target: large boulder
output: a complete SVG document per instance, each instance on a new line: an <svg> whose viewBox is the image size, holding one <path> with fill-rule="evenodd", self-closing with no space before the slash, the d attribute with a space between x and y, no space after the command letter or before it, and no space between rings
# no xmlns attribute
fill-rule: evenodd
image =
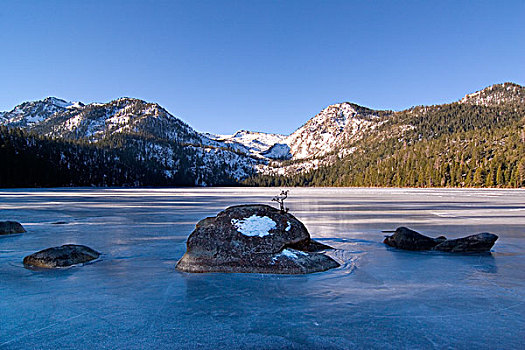
<svg viewBox="0 0 525 350"><path fill-rule="evenodd" d="M488 252L493 246L498 238L497 235L485 232L461 238L455 239L447 240L439 244L434 247L435 250L450 252Z"/></svg>
<svg viewBox="0 0 525 350"><path fill-rule="evenodd" d="M443 236L432 238L421 234L405 227L398 227L393 235L385 237L384 243L390 246L401 249L410 250L436 250L450 252L488 252L493 246L498 237L497 235L489 233L481 233L457 239L447 239Z"/></svg>
<svg viewBox="0 0 525 350"><path fill-rule="evenodd" d="M24 265L41 268L50 268L65 267L77 264L85 263L97 259L100 255L100 253L86 246L69 244L67 245L63 245L59 247L54 247L43 250L40 251L25 257L23 260Z"/></svg>
<svg viewBox="0 0 525 350"><path fill-rule="evenodd" d="M255 273L291 274L303 274L323 271L340 266L337 262L318 251L331 248L323 244L312 240L305 226L291 214L287 213L266 205L242 205L227 208L216 216L206 218L197 223L196 227L187 240L187 250L177 265L177 269L187 272L232 272Z"/></svg>
<svg viewBox="0 0 525 350"><path fill-rule="evenodd" d="M0 221L0 235L12 234L21 233L25 233L26 231L23 226L19 223L14 221Z"/></svg>

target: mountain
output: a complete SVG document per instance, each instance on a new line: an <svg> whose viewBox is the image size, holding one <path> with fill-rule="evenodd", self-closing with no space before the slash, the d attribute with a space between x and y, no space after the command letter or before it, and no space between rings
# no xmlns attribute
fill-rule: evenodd
<svg viewBox="0 0 525 350"><path fill-rule="evenodd" d="M97 144L102 149L120 149L132 154L136 161L145 163L150 162L149 166L154 168L163 176L165 185L214 185L235 183L253 174L257 163L243 146L231 147L226 142L219 142L197 132L157 104L131 98L122 98L106 103L93 103L85 105L80 103L70 103L53 97L40 101L24 103L5 113L1 124L10 129L21 128L28 133L55 140L61 140L83 144ZM147 184L147 179L140 183ZM180 180L183 173L184 180Z"/></svg>
<svg viewBox="0 0 525 350"><path fill-rule="evenodd" d="M453 103L430 106L419 106L397 112L373 111L369 114L378 116L376 123L371 125L370 129L354 138L349 132L344 133L346 138L332 152L328 152L322 157L306 159L294 159L278 164L272 163L257 176L246 181L247 185L284 186L392 186L424 187L439 186L462 187L491 187L495 186L514 187L525 187L525 117L524 88L516 84L506 83L489 87ZM318 128L309 131L313 133L319 132Z"/></svg>
<svg viewBox="0 0 525 350"><path fill-rule="evenodd" d="M116 133L142 134L153 137L181 142L198 144L203 143L202 137L190 127L179 119L173 116L157 104L146 102L138 99L128 98L122 98L106 103L94 103L86 105L79 103L74 104L52 97L41 101L29 102L16 107L5 115L7 119L6 126L17 126L40 134L57 138L96 141Z"/></svg>
<svg viewBox="0 0 525 350"><path fill-rule="evenodd" d="M45 120L57 112L65 111L70 107L75 105L74 103L65 101L54 97L49 97L45 99L37 101L23 103L17 106L12 110L8 112L4 112L0 114L0 122L4 121L8 121L8 125L12 126L26 128L37 124Z"/></svg>
<svg viewBox="0 0 525 350"><path fill-rule="evenodd" d="M107 103L93 103L85 105L81 103L72 103L51 97L41 101L27 102L15 107L12 111L4 112L4 120L2 124L9 127L20 127L26 130L45 136L70 140L87 140L91 142L95 142L106 139L116 134L136 135L175 142L189 146L229 149L237 153L256 156L262 150L270 147L274 140L280 140L283 136L279 135L241 131L229 136L206 134L198 132L157 104L133 98L120 98Z"/></svg>
<svg viewBox="0 0 525 350"><path fill-rule="evenodd" d="M264 153L268 151L271 147L285 139L286 135L250 131L244 130L240 130L232 135L223 135L205 134L210 138L219 142L223 142L230 147L241 150L259 158L264 158Z"/></svg>
<svg viewBox="0 0 525 350"><path fill-rule="evenodd" d="M106 103L74 103L51 97L38 101L24 103L7 112L0 113L3 141L7 145L19 147L11 150L10 159L22 153L28 160L37 153L46 159L42 164L60 163L66 169L77 169L75 174L93 171L82 165L72 149L84 154L83 162L92 163L98 169L95 177L82 177L81 185L163 185L222 185L243 183L254 185L427 186L478 186L482 177L484 185L522 186L525 177L523 120L525 113L525 89L517 84L505 83L491 86L466 96L457 102L431 106L417 106L401 111L375 110L347 102L334 104L325 108L288 136L243 130L230 135L219 135L198 132L157 104L131 98L122 98ZM70 175L65 185L80 185L73 179L78 175ZM51 150L54 141L57 149L65 150L61 155ZM129 168L147 168L148 172L133 171ZM98 160L86 161L90 154Z"/></svg>
<svg viewBox="0 0 525 350"><path fill-rule="evenodd" d="M277 159L299 159L318 158L336 150L340 150L345 145L364 136L365 134L370 132L384 121L389 112L375 111L352 103L346 102L328 106L293 133L276 144L263 154L270 158Z"/></svg>
<svg viewBox="0 0 525 350"><path fill-rule="evenodd" d="M496 106L508 104L518 104L522 105L525 104L525 88L517 84L508 82L501 84L496 84L471 94L467 95L458 103L485 106Z"/></svg>

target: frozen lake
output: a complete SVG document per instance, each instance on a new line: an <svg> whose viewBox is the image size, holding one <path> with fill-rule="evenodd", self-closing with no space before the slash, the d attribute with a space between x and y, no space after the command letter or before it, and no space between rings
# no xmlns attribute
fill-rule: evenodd
<svg viewBox="0 0 525 350"><path fill-rule="evenodd" d="M233 204L269 202L279 189L200 188L196 189L66 189L0 190L0 220L18 220L29 232L25 234L0 238L0 348L17 349L95 348L260 349L439 348L524 348L525 333L525 190L391 189L291 189L288 205L291 213L304 222L313 237L336 248L331 255L343 264L340 268L317 274L298 276L248 274L188 274L175 271L175 264L185 251L185 242L196 222ZM457 255L433 252L410 252L394 250L382 244L383 230L394 229L402 224L431 236L445 235L450 238L486 231L500 235L490 255ZM103 253L96 263L55 271L34 271L23 268L22 257L39 250L67 243L85 244Z"/></svg>

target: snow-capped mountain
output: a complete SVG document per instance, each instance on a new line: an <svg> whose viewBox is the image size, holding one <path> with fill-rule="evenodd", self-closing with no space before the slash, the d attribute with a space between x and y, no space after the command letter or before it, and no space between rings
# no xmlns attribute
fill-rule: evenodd
<svg viewBox="0 0 525 350"><path fill-rule="evenodd" d="M85 105L79 102L73 103L58 99L52 96L41 101L27 102L15 107L12 111L4 112L3 119L0 123L9 127L20 127L46 136L68 139L98 141L116 133L133 134L187 144L214 147L224 147L223 143L214 140L198 132L157 104L133 98L120 98L107 103L93 103Z"/></svg>
<svg viewBox="0 0 525 350"><path fill-rule="evenodd" d="M140 134L144 136L159 138L184 143L199 144L203 143L202 136L182 121L169 113L157 104L131 98L121 98L107 103L94 103L79 107L65 109L57 112L46 119L35 125L31 126L32 129L44 135L71 139L87 139L95 141L117 133Z"/></svg>
<svg viewBox="0 0 525 350"><path fill-rule="evenodd" d="M78 103L67 102L67 101L53 97L49 97L42 100L22 103L9 112L3 112L0 118L0 122L7 123L11 126L26 128L27 127L31 127L45 120L57 112L61 112L66 110L73 105L78 105Z"/></svg>

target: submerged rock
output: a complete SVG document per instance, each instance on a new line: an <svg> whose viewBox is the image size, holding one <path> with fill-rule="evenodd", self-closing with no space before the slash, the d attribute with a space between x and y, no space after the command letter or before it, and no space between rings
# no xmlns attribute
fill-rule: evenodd
<svg viewBox="0 0 525 350"><path fill-rule="evenodd" d="M67 245L63 245L59 247L54 247L43 250L40 251L25 257L23 260L24 265L42 268L49 268L64 267L87 262L97 259L100 255L100 253L86 246L69 244Z"/></svg>
<svg viewBox="0 0 525 350"><path fill-rule="evenodd" d="M0 221L0 235L12 234L21 233L25 233L26 231L23 226L19 223L14 221Z"/></svg>
<svg viewBox="0 0 525 350"><path fill-rule="evenodd" d="M230 207L220 213L215 217L206 218L197 223L196 227L187 240L187 251L177 265L177 269L187 272L233 272L256 273L292 274L303 274L323 271L340 266L336 261L318 251L332 248L312 240L305 226L291 214L276 209L266 205L242 205Z"/></svg>
<svg viewBox="0 0 525 350"><path fill-rule="evenodd" d="M393 235L385 237L384 243L390 246L401 249L410 250L436 250L450 252L488 252L493 246L498 237L497 235L489 233L481 233L461 238L448 240L443 236L432 238L421 234L405 227L398 227Z"/></svg>

